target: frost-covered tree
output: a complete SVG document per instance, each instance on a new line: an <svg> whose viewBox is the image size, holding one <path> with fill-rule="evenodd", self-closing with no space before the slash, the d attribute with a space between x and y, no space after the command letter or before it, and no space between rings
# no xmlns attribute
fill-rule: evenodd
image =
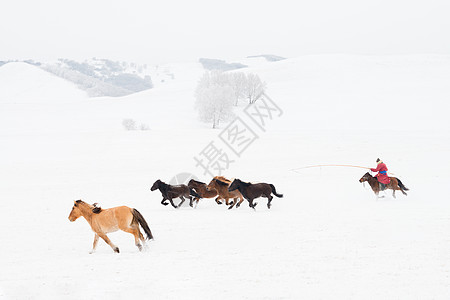
<svg viewBox="0 0 450 300"><path fill-rule="evenodd" d="M245 93L250 105L256 102L263 94L265 90L266 84L262 82L258 75L251 73L247 75L247 80L246 84Z"/></svg>
<svg viewBox="0 0 450 300"><path fill-rule="evenodd" d="M225 121L229 119L234 115L232 109L234 97L233 91L229 84L227 84L223 73L211 72L206 72L201 79L196 90L196 101L195 106L199 113L200 119L205 122L212 122L212 127L217 128L221 121Z"/></svg>
<svg viewBox="0 0 450 300"><path fill-rule="evenodd" d="M229 79L228 81L233 91L235 101L234 105L237 106L239 101L239 100L244 98L246 94L244 93L246 92L247 80L246 74L242 72L234 72L228 74Z"/></svg>
<svg viewBox="0 0 450 300"><path fill-rule="evenodd" d="M122 123L123 127L127 130L135 130L137 129L136 125L136 121L132 119L123 119Z"/></svg>

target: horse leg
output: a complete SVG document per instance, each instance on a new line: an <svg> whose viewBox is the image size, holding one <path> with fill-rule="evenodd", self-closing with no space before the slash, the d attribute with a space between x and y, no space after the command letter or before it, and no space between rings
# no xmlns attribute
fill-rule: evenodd
<svg viewBox="0 0 450 300"><path fill-rule="evenodd" d="M215 200L218 205L224 204L221 202L222 201L218 201L222 199L222 197L218 196Z"/></svg>
<svg viewBox="0 0 450 300"><path fill-rule="evenodd" d="M253 208L255 211L255 208L257 204L256 202L254 205L253 200L255 199L248 199L249 205L249 207Z"/></svg>
<svg viewBox="0 0 450 300"><path fill-rule="evenodd" d="M139 251L142 251L142 245L140 242L142 236L142 240L144 241L142 233L141 234L139 228L128 227L126 228L122 228L120 229L126 232L130 233L134 236L135 240L135 245L138 247Z"/></svg>
<svg viewBox="0 0 450 300"><path fill-rule="evenodd" d="M89 252L90 254L94 253L97 247L98 242L99 238L98 234L95 233L94 241L93 243L93 247L91 251Z"/></svg>
<svg viewBox="0 0 450 300"><path fill-rule="evenodd" d="M372 189L376 196L376 200L380 199L378 198L382 198L385 196L380 197L379 195L380 189L380 185L377 181L375 185L371 185Z"/></svg>
<svg viewBox="0 0 450 300"><path fill-rule="evenodd" d="M237 198L233 198L233 200L230 204L229 208L227 209L232 209L235 205L237 202Z"/></svg>
<svg viewBox="0 0 450 300"><path fill-rule="evenodd" d="M178 197L182 200L181 201L178 206L174 207L176 206L173 207L178 208L185 202L185 198L182 196Z"/></svg>
<svg viewBox="0 0 450 300"><path fill-rule="evenodd" d="M236 205L236 208L238 208L244 200L242 197L239 197L240 200L239 201ZM236 200L237 202L237 199Z"/></svg>
<svg viewBox="0 0 450 300"><path fill-rule="evenodd" d="M175 208L177 208L177 206L176 206L171 198L168 199L171 205Z"/></svg>
<svg viewBox="0 0 450 300"><path fill-rule="evenodd" d="M189 207L193 207L193 197L189 196L190 201L189 205L191 206Z"/></svg>
<svg viewBox="0 0 450 300"><path fill-rule="evenodd" d="M393 198L396 198L395 193L396 189L395 191L395 187L393 190Z"/></svg>
<svg viewBox="0 0 450 300"><path fill-rule="evenodd" d="M271 207L271 202L273 198L274 197L270 195L266 198L268 198L268 201L267 206L269 210Z"/></svg>
<svg viewBox="0 0 450 300"><path fill-rule="evenodd" d="M112 248L114 252L119 253L120 253L119 248L113 244L109 238L108 238L106 234L102 233L97 233L99 236L100 237Z"/></svg>
<svg viewBox="0 0 450 300"><path fill-rule="evenodd" d="M163 198L161 202L162 205L166 206L170 203L168 203L164 201L168 199L164 198Z"/></svg>

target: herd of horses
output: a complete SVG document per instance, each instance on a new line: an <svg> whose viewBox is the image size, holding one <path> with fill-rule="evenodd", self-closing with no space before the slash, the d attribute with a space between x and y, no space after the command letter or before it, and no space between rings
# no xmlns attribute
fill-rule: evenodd
<svg viewBox="0 0 450 300"><path fill-rule="evenodd" d="M222 204L224 200L228 208L239 207L245 198L248 202L250 207L255 209L257 203L252 202L257 198L264 197L268 199L267 207L271 209L271 202L273 198L272 194L280 198L284 196L277 193L273 184L263 183L251 183L242 181L238 179L230 180L222 176L216 176L208 184L192 179L188 183L188 185L181 184L179 185L173 185L167 184L158 179L151 188L151 191L159 190L163 198L160 204L168 205L167 200L175 208L179 208L187 198L190 200L189 204L192 208L194 203L198 204L200 198L215 198L216 204ZM180 197L180 203L176 206L173 200Z"/></svg>
<svg viewBox="0 0 450 300"><path fill-rule="evenodd" d="M236 179L232 181L220 176L216 176L208 184L191 179L187 185L173 185L167 184L158 179L151 187L152 191L159 190L163 197L161 204L168 205L167 200L174 208L178 208L183 204L186 199L190 200L190 206L193 207L194 201L197 205L201 198L215 198L216 203L221 205L224 200L228 208L239 207L245 198L248 202L250 207L254 209L257 204L254 200L260 197L264 197L268 199L267 207L271 209L272 194L280 198L284 196L277 193L273 184L263 183L254 183L246 182ZM72 222L76 220L80 217L84 217L91 227L95 234L92 251L89 253L93 253L96 249L99 238L102 238L116 253L120 252L118 247L112 243L106 234L120 230L127 232L133 235L135 239L135 244L141 252L146 240L154 239L152 233L145 219L136 209L125 206L114 207L107 209L103 209L95 203L91 205L81 200L76 200L68 218ZM362 182L368 182L378 199L381 187L377 179L367 172L359 181ZM390 183L384 188L393 190L393 196L395 199L395 191L400 190L405 196L407 189L397 177L390 177ZM172 201L177 198L181 198L181 202L177 205ZM144 230L146 237L140 232L140 226Z"/></svg>

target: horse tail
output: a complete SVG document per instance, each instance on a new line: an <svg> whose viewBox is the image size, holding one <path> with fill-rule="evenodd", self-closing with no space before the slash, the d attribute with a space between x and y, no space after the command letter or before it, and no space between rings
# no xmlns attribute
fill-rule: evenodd
<svg viewBox="0 0 450 300"><path fill-rule="evenodd" d="M400 179L396 178L398 182L399 187L403 190L408 191L409 189L405 186L404 185L401 181Z"/></svg>
<svg viewBox="0 0 450 300"><path fill-rule="evenodd" d="M189 187L189 191L191 196L193 196L197 198L201 198L201 196L197 193L193 189Z"/></svg>
<svg viewBox="0 0 450 300"><path fill-rule="evenodd" d="M280 198L284 197L283 196L283 194L279 194L277 193L275 188L273 184L270 184L271 190L272 188L272 193L276 196Z"/></svg>
<svg viewBox="0 0 450 300"><path fill-rule="evenodd" d="M134 218L143 229L147 236L148 241L149 240L154 238L148 225L146 221L142 215L138 210L134 209L132 210L132 214Z"/></svg>

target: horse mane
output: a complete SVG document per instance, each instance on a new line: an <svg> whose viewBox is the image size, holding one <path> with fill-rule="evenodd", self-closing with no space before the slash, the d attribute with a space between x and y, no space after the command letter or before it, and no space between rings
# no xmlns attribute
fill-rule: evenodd
<svg viewBox="0 0 450 300"><path fill-rule="evenodd" d="M236 181L239 185L243 185L247 187L253 183L247 182L245 182L239 179L236 179L232 182Z"/></svg>
<svg viewBox="0 0 450 300"><path fill-rule="evenodd" d="M193 179L190 179L195 183L203 185L205 184L207 184Z"/></svg>
<svg viewBox="0 0 450 300"><path fill-rule="evenodd" d="M224 186L228 186L229 184L229 182L226 182L216 178L216 182L220 185Z"/></svg>
<svg viewBox="0 0 450 300"><path fill-rule="evenodd" d="M247 182L246 182L239 180L240 182L241 183L246 186L249 186L253 183Z"/></svg>
<svg viewBox="0 0 450 300"><path fill-rule="evenodd" d="M160 189L162 193L166 194L170 186L170 185L165 183L161 181L160 180L159 185Z"/></svg>
<svg viewBox="0 0 450 300"><path fill-rule="evenodd" d="M221 180L221 181L231 183L231 180L228 179L222 176L217 176L215 177L214 178L214 179Z"/></svg>
<svg viewBox="0 0 450 300"><path fill-rule="evenodd" d="M96 214L99 214L102 210L103 209L99 206L98 205L97 207L98 203L94 203L93 206L92 212Z"/></svg>

